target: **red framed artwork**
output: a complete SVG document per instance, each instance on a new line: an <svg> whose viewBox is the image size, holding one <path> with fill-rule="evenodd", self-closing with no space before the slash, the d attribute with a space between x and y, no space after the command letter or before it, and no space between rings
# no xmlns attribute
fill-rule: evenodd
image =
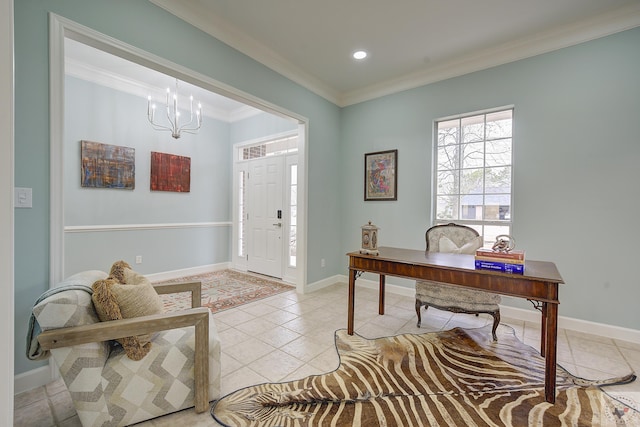
<svg viewBox="0 0 640 427"><path fill-rule="evenodd" d="M190 179L191 161L190 157L181 156L177 155L157 152L151 152L150 190L155 191L184 192L190 192Z"/></svg>

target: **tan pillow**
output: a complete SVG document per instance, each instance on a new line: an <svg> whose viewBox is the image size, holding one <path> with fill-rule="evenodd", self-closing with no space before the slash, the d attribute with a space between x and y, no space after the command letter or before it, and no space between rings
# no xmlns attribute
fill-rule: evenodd
<svg viewBox="0 0 640 427"><path fill-rule="evenodd" d="M445 236L442 236L438 242L439 246L439 252L447 253L466 254L474 254L477 249L483 246L483 241L482 236L478 236L469 242L460 247L457 246L452 240Z"/></svg>
<svg viewBox="0 0 640 427"><path fill-rule="evenodd" d="M110 275L107 279L96 281L92 287L94 292L92 298L97 314L101 321L118 320L156 314L163 312L163 305L157 293L148 279L132 270L126 262L118 261L112 265ZM148 353L151 347L151 338L149 334L117 339L122 345L128 357L134 360L140 360Z"/></svg>

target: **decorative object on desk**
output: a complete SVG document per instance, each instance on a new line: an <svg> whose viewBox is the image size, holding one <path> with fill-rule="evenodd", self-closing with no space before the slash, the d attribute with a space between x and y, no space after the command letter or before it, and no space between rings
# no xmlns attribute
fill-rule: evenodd
<svg viewBox="0 0 640 427"><path fill-rule="evenodd" d="M378 239L378 232L379 228L373 224L370 220L368 223L361 227L362 231L361 240L361 246L360 253L364 254L375 255L379 255L378 247L377 243Z"/></svg>
<svg viewBox="0 0 640 427"><path fill-rule="evenodd" d="M525 259L525 250L520 250L514 249L508 252L498 252L491 249L485 248L480 248L475 251L476 259L483 259L495 261L499 261L517 263L524 263Z"/></svg>
<svg viewBox="0 0 640 427"><path fill-rule="evenodd" d="M508 252L512 251L515 247L515 240L512 236L506 235L499 235L496 237L496 241L492 247L492 250L496 252Z"/></svg>
<svg viewBox="0 0 640 427"><path fill-rule="evenodd" d="M179 155L156 152L151 152L150 187L151 191L188 192L190 192L190 181L191 161L190 157L180 156Z"/></svg>
<svg viewBox="0 0 640 427"><path fill-rule="evenodd" d="M368 339L339 330L335 333L335 342L340 361L339 367L333 372L280 383L267 383L246 387L229 394L215 402L211 410L212 417L223 426L250 427L278 425L317 426L322 425L357 426L450 425L494 425L513 426L570 424L578 426L607 425L607 416L622 413L625 425L636 425L640 414L628 406L608 396L600 387L607 385L627 383L636 379L633 374L607 380L594 381L578 378L559 367L556 378L558 388L555 406L545 402L544 387L545 360L531 347L520 342L511 327L501 326L499 344L487 338L490 326L477 329L456 328L448 331L401 335L374 339Z"/></svg>
<svg viewBox="0 0 640 427"><path fill-rule="evenodd" d="M89 141L81 140L81 187L124 189L133 190L135 187L135 149L130 147L112 145Z"/></svg>
<svg viewBox="0 0 640 427"><path fill-rule="evenodd" d="M398 150L388 150L379 152L365 153L364 157L365 161L364 170L364 201L383 200L397 200L397 164Z"/></svg>
<svg viewBox="0 0 640 427"><path fill-rule="evenodd" d="M475 251L475 268L480 269L496 271L514 274L524 274L525 260L525 251L515 249L515 240L510 235L499 235L491 249L480 248Z"/></svg>
<svg viewBox="0 0 640 427"><path fill-rule="evenodd" d="M475 269L489 270L507 273L516 274L524 274L525 265L522 263L513 263L497 261L490 261L478 259L475 259Z"/></svg>

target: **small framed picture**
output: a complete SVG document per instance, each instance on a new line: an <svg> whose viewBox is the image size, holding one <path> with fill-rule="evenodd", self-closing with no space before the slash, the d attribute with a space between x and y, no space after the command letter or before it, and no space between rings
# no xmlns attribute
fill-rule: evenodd
<svg viewBox="0 0 640 427"><path fill-rule="evenodd" d="M398 149L369 153L365 153L364 158L365 163L364 190L364 201L387 200L397 200L397 175Z"/></svg>

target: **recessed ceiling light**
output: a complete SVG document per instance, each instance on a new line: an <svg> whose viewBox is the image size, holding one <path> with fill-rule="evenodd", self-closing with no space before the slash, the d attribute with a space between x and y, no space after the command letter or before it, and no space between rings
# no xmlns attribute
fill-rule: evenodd
<svg viewBox="0 0 640 427"><path fill-rule="evenodd" d="M368 55L366 51L360 50L353 52L353 58L359 60L365 59L367 56Z"/></svg>

